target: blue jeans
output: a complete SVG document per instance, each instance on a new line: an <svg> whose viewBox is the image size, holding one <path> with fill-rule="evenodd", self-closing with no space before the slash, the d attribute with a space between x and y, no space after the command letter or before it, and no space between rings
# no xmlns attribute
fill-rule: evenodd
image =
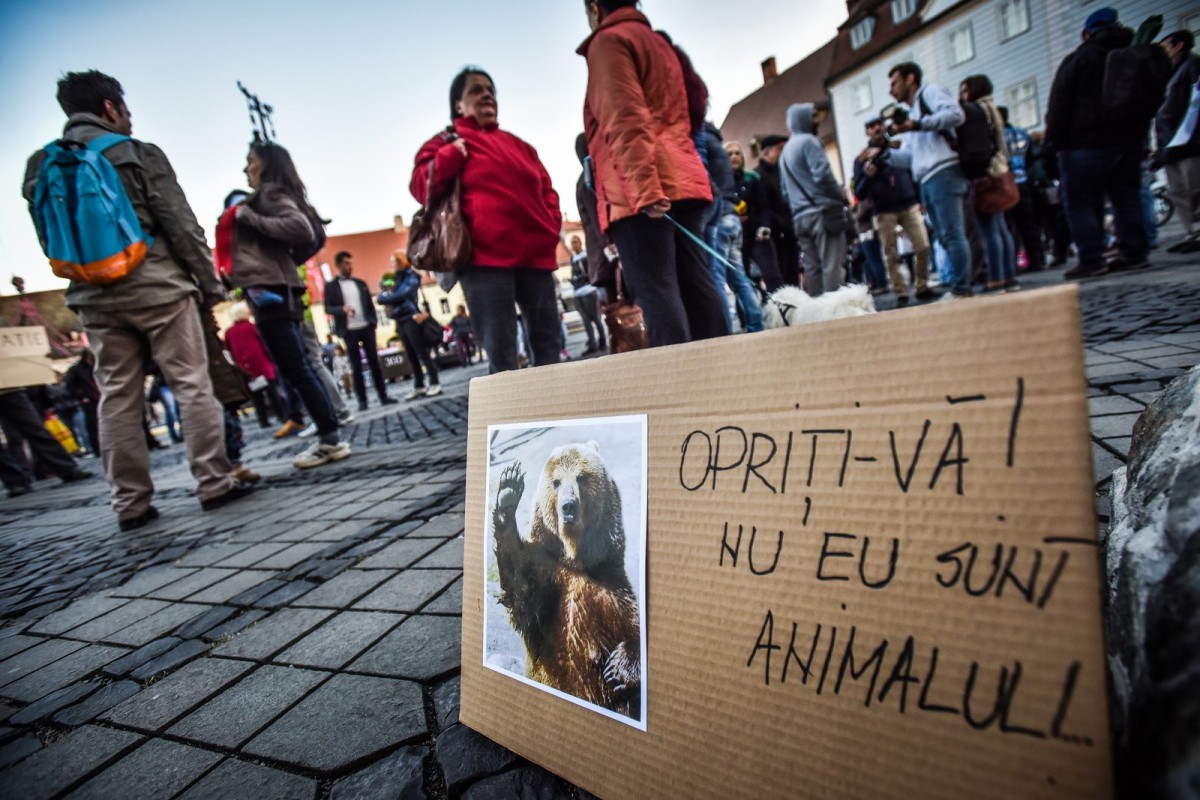
<svg viewBox="0 0 1200 800"><path fill-rule="evenodd" d="M873 235L869 238L861 239L860 244L864 257L865 275L865 282L873 289L881 288L886 289L888 285L888 279L883 256L882 244L877 236Z"/></svg>
<svg viewBox="0 0 1200 800"><path fill-rule="evenodd" d="M182 441L182 427L178 403L174 394L165 383L160 383L160 401L163 408L166 428L172 441Z"/></svg>
<svg viewBox="0 0 1200 800"><path fill-rule="evenodd" d="M1149 250L1141 193L1142 167L1140 144L1115 147L1059 152L1060 177L1065 196L1067 217L1072 237L1078 249L1080 266L1088 269L1103 265L1104 242L1103 209L1106 195L1112 206L1119 244L1123 257L1132 262L1144 260Z"/></svg>
<svg viewBox="0 0 1200 800"><path fill-rule="evenodd" d="M1006 222L1005 213L987 214L977 212L976 217L987 253L988 261L988 283L1000 283L1015 279L1016 273L1016 263L1015 246Z"/></svg>
<svg viewBox="0 0 1200 800"><path fill-rule="evenodd" d="M1144 224L1149 247L1157 245L1158 239L1158 228L1154 197L1151 187L1152 174L1147 160L1143 165L1141 183L1141 198Z"/></svg>
<svg viewBox="0 0 1200 800"><path fill-rule="evenodd" d="M966 234L963 205L971 186L963 174L960 166L956 163L940 171L923 181L920 188L922 202L930 218L935 238L945 251L951 279L950 288L955 295L971 295L971 256Z"/></svg>
<svg viewBox="0 0 1200 800"><path fill-rule="evenodd" d="M739 309L745 320L745 328L748 333L764 330L761 308L756 290L744 271L742 254L743 232L740 220L736 213L726 213L715 217L706 231L708 242L729 264L725 264L709 253L709 263L714 280L719 288L727 283L734 294ZM734 328L735 317L730 313L730 331Z"/></svg>

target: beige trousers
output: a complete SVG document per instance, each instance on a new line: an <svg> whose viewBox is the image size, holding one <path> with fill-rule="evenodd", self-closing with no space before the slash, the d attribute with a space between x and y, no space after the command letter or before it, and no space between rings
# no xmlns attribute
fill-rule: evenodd
<svg viewBox="0 0 1200 800"><path fill-rule="evenodd" d="M1200 156L1195 156L1167 164L1165 169L1170 198L1188 235L1194 234L1196 227L1195 214L1200 208Z"/></svg>
<svg viewBox="0 0 1200 800"><path fill-rule="evenodd" d="M95 375L101 394L98 410L103 465L110 488L113 508L119 519L129 519L147 512L154 489L149 466L149 454L143 431L145 367L150 358L157 363L178 401L191 471L197 482L196 494L202 501L220 496L233 487L224 442L224 416L209 379L203 334L196 299L189 297L172 304L120 311L93 311L81 309L79 315L96 358Z"/></svg>
<svg viewBox="0 0 1200 800"><path fill-rule="evenodd" d="M913 247L915 257L914 272L915 290L918 294L927 290L931 255L931 248L927 230L918 205L914 205L905 211L897 213L880 213L875 216L874 222L880 241L894 293L898 297L908 297L908 287L899 268L899 260L896 231L897 225L904 230Z"/></svg>

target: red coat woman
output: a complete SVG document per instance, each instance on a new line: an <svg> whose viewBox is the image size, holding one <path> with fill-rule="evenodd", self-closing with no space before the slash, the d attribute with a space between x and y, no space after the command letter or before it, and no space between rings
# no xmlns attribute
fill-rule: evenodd
<svg viewBox="0 0 1200 800"><path fill-rule="evenodd" d="M450 87L451 128L429 140L417 154L410 187L414 197L424 205L450 191L456 178L461 181L462 212L474 247L473 263L459 274L478 336L488 354L491 372L517 369L516 306L520 308L529 330L534 365L557 363L561 347L554 274L561 224L560 200L535 150L521 139L499 128L495 85L488 74L477 68L466 68L456 76Z"/></svg>
<svg viewBox="0 0 1200 800"><path fill-rule="evenodd" d="M289 410L281 398L278 388L276 369L257 327L249 318L249 309L245 301L232 305L229 312L234 324L225 332L225 346L237 366L248 378L256 412L261 427L267 427L269 420L269 411L273 410L281 422L289 418ZM293 426L303 422L298 408L296 412L297 419L292 421Z"/></svg>

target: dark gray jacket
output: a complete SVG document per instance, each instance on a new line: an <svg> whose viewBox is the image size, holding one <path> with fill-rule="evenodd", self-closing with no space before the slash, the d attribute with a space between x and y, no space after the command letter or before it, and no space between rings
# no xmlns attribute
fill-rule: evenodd
<svg viewBox="0 0 1200 800"><path fill-rule="evenodd" d="M1164 101L1156 115L1154 125L1157 148L1163 151L1172 139L1185 118L1191 100L1192 90L1200 79L1200 55L1189 52L1176 68L1167 87ZM1195 155L1196 145L1189 143L1188 151L1181 156ZM1193 143L1198 138L1193 135Z"/></svg>
<svg viewBox="0 0 1200 800"><path fill-rule="evenodd" d="M132 139L109 148L103 155L115 166L144 231L154 239L142 264L128 276L112 284L102 286L71 282L66 293L67 305L74 310L85 309L96 311L144 308L176 302L190 295L219 300L225 295L216 277L209 248L203 231L187 201L167 158L155 145ZM85 143L100 135L117 131L101 118L91 114L82 113L69 116L62 138ZM23 195L32 208L38 173L47 153L40 149L29 158L23 185Z"/></svg>

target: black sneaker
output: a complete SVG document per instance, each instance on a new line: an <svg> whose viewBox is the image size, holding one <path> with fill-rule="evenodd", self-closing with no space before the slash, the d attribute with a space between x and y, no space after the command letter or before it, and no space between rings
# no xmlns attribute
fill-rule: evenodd
<svg viewBox="0 0 1200 800"><path fill-rule="evenodd" d="M916 293L916 299L922 302L934 300L940 297L941 293L931 288L926 288Z"/></svg>
<svg viewBox="0 0 1200 800"><path fill-rule="evenodd" d="M125 532L135 530L141 528L159 518L160 514L155 507L151 506L141 515L132 518L122 519L118 520L120 531Z"/></svg>
<svg viewBox="0 0 1200 800"><path fill-rule="evenodd" d="M1144 257L1137 259L1132 259L1119 255L1107 261L1106 267L1109 272L1121 272L1134 271L1144 269L1150 266L1148 260Z"/></svg>
<svg viewBox="0 0 1200 800"><path fill-rule="evenodd" d="M256 488L254 484L250 483L245 483L234 480L231 489L221 495L201 501L201 505L202 511L206 512L218 509L230 503L249 495Z"/></svg>
<svg viewBox="0 0 1200 800"><path fill-rule="evenodd" d="M1064 272L1063 277L1066 280L1079 280L1099 277L1107 274L1110 270L1108 265L1102 263L1091 266L1086 266L1081 264Z"/></svg>
<svg viewBox="0 0 1200 800"><path fill-rule="evenodd" d="M62 483L72 483L84 480L93 477L95 473L91 471L83 469L79 469L73 473L69 473L61 477Z"/></svg>
<svg viewBox="0 0 1200 800"><path fill-rule="evenodd" d="M908 305L909 301L908 295L896 295L896 306L904 306Z"/></svg>
<svg viewBox="0 0 1200 800"><path fill-rule="evenodd" d="M27 484L9 488L7 492L7 497L11 499L33 492L33 487Z"/></svg>
<svg viewBox="0 0 1200 800"><path fill-rule="evenodd" d="M384 396L380 398L380 405L389 405L396 404L397 400L388 396Z"/></svg>

